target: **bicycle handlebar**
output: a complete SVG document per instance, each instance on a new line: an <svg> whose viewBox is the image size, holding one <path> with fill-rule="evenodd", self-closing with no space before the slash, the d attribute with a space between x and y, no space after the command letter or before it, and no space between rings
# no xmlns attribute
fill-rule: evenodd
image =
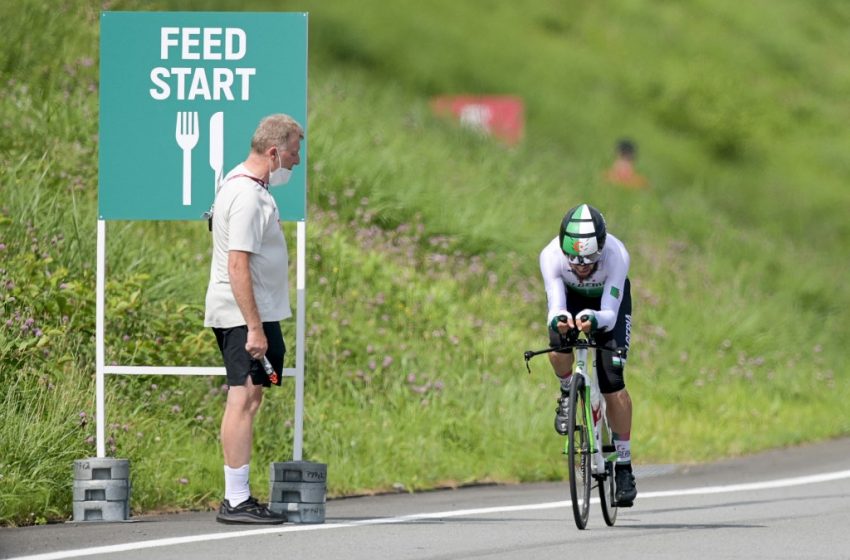
<svg viewBox="0 0 850 560"><path fill-rule="evenodd" d="M528 372L531 373L529 363L532 358L539 355L554 352L558 352L578 348L596 349L611 352L615 352L616 350L606 346L596 343L592 334L588 334L586 339L579 339L579 333L578 329L573 328L562 338L562 342L566 342L559 346L538 350L529 350L524 352L524 358Z"/></svg>

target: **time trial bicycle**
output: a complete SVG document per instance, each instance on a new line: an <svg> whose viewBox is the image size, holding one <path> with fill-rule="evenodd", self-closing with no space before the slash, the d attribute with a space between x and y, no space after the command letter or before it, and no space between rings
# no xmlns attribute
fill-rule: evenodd
<svg viewBox="0 0 850 560"><path fill-rule="evenodd" d="M562 453L567 456L570 493L575 523L579 529L585 529L588 521L591 491L593 487L598 487L603 518L609 527L615 524L618 509L615 495L614 468L617 456L612 439L612 431L607 421L605 400L600 393L596 371L596 359L588 359L589 351L593 349L606 352L618 351L596 343L592 336L574 329L563 337L561 346L534 351L525 351L524 356L527 368L530 374L529 361L535 356L551 352L572 349L575 355L569 389L568 404L568 430ZM561 321L566 322L566 316Z"/></svg>

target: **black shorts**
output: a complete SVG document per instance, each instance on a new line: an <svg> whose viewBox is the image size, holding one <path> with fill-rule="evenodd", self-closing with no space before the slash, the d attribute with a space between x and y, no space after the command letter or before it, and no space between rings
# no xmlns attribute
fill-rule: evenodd
<svg viewBox="0 0 850 560"><path fill-rule="evenodd" d="M600 331L595 333L596 342L612 349L622 349L622 362L620 366L614 364L612 358L612 352L604 352L597 350L596 361L600 391L605 394L613 393L625 388L624 368L630 344L632 304L630 292L630 282L627 277L624 285L623 296L614 329L610 331ZM601 298L592 298L569 292L567 300L567 309L574 317L584 309L599 309L601 302ZM549 329L550 347L562 346L560 333ZM572 353L571 349L562 353Z"/></svg>
<svg viewBox="0 0 850 560"><path fill-rule="evenodd" d="M248 330L246 325L230 328L212 328L222 355L226 372L227 384L231 386L244 386L249 373L254 384L269 387L272 383L265 371L261 362L252 358L245 348ZM262 326L268 342L267 358L278 375L278 386L282 377L283 361L286 350L279 322L264 322Z"/></svg>

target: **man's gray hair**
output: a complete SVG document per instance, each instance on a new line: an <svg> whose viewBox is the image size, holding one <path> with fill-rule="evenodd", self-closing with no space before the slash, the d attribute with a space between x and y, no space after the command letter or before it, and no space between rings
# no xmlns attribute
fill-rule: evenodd
<svg viewBox="0 0 850 560"><path fill-rule="evenodd" d="M285 114L273 114L262 119L257 128L252 138L251 145L252 151L256 153L262 153L274 146L284 146L293 140L297 137L303 139L304 135L303 128L291 117Z"/></svg>

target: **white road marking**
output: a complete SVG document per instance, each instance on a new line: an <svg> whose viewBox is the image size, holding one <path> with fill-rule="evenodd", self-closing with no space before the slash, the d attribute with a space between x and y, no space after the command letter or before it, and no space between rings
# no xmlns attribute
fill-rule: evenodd
<svg viewBox="0 0 850 560"><path fill-rule="evenodd" d="M571 506L570 500L544 503L458 510L417 514L385 518L377 518L345 523L336 523L309 525L289 525L278 527L160 539L47 553L27 556L15 557L9 560L59 560L94 555L133 551L154 548L271 534L338 529L361 526L402 523L419 520L437 519L510 512L552 509ZM717 494L780 488L820 483L850 478L850 470L760 482L641 493L640 500L656 498ZM591 501L596 502L599 498L595 498Z"/></svg>

